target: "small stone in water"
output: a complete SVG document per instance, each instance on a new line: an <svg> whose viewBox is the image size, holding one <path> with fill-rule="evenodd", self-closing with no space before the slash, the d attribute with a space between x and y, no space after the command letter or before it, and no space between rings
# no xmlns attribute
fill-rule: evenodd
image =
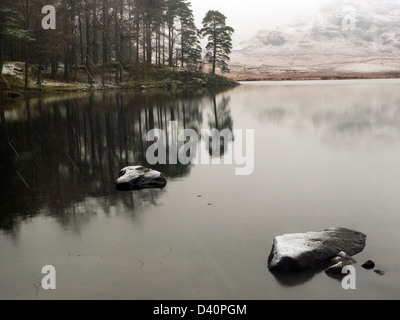
<svg viewBox="0 0 400 320"><path fill-rule="evenodd" d="M372 261L370 260L368 261L362 265L363 268L367 270L371 270L375 268L375 263Z"/></svg>

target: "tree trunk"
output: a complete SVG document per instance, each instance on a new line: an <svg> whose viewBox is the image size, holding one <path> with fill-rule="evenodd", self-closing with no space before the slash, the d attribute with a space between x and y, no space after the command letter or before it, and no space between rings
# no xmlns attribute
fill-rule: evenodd
<svg viewBox="0 0 400 320"><path fill-rule="evenodd" d="M25 75L25 89L28 89L29 87L29 66L28 49L28 45L26 42L25 47L25 69L24 67Z"/></svg>
<svg viewBox="0 0 400 320"><path fill-rule="evenodd" d="M74 57L75 59L75 63L74 78L74 82L77 82L77 77L78 65L78 61L77 52L75 51ZM76 47L74 48L76 49Z"/></svg>
<svg viewBox="0 0 400 320"><path fill-rule="evenodd" d="M39 62L38 66L37 77L37 85L40 86L42 85L41 80L41 70L42 66L40 62Z"/></svg>
<svg viewBox="0 0 400 320"><path fill-rule="evenodd" d="M136 59L136 63L139 63L140 59L139 57L140 53L140 24L139 19L137 16L136 29Z"/></svg>
<svg viewBox="0 0 400 320"><path fill-rule="evenodd" d="M124 39L123 34L120 27L119 34L119 57L119 62L120 76L119 81L120 83L123 82L123 51ZM120 0L120 17L121 21L123 20L124 10L123 4L123 0Z"/></svg>
<svg viewBox="0 0 400 320"><path fill-rule="evenodd" d="M25 89L28 89L29 87L29 58L28 51L29 53L28 46L28 42L26 42L25 45ZM29 30L29 26L28 9L28 0L26 0L25 3L26 16L25 17L25 30Z"/></svg>
<svg viewBox="0 0 400 320"><path fill-rule="evenodd" d="M159 49L158 58L158 65L161 66L161 51L162 53L161 46L161 26L159 26L159 42L158 51Z"/></svg>
<svg viewBox="0 0 400 320"><path fill-rule="evenodd" d="M168 63L171 68L173 65L173 50L174 46L173 35L173 31L171 26L168 27L169 31L168 33L169 35L168 39L169 41L169 59Z"/></svg>
<svg viewBox="0 0 400 320"><path fill-rule="evenodd" d="M162 49L163 63L162 63L164 67L165 63L165 34L163 37L163 49Z"/></svg>
<svg viewBox="0 0 400 320"><path fill-rule="evenodd" d="M78 81L77 80L77 70L78 60L77 62L78 56L78 40L76 36L76 24L74 23L76 15L75 1L74 3L72 0L71 4L70 13L70 23L71 21L70 33L73 39L71 44L72 54L73 60L71 60L71 69L73 65L75 66L74 75L74 82ZM71 71L72 73L72 68Z"/></svg>
<svg viewBox="0 0 400 320"><path fill-rule="evenodd" d="M81 13L79 13L79 33L80 51L80 62L82 66L85 63L84 56L83 36L82 24L82 20Z"/></svg>
<svg viewBox="0 0 400 320"><path fill-rule="evenodd" d="M92 88L93 82L92 75L93 69L92 71L92 66L90 58L90 30L89 11L87 1L85 4L85 10L86 30L86 67L88 74L88 82L91 86Z"/></svg>
<svg viewBox="0 0 400 320"><path fill-rule="evenodd" d="M108 28L107 23L107 13L108 11L106 5L106 0L103 0L102 13L103 17L103 21L102 40L103 61L102 68L102 85L105 86L105 68L108 61L107 39L108 38L107 31Z"/></svg>
<svg viewBox="0 0 400 320"><path fill-rule="evenodd" d="M108 53L107 46L108 34L107 15L108 9L106 5L106 0L103 0L103 12L102 10L103 18L103 26L102 37L103 57L103 65L107 64L108 62Z"/></svg>
<svg viewBox="0 0 400 320"><path fill-rule="evenodd" d="M133 51L132 34L132 27L130 23L128 31L129 50L129 63L132 64L133 60ZM128 21L133 23L132 10L131 2L127 2L129 3L128 14Z"/></svg>
<svg viewBox="0 0 400 320"><path fill-rule="evenodd" d="M158 35L159 33L158 28L155 33L155 65L158 66Z"/></svg>
<svg viewBox="0 0 400 320"><path fill-rule="evenodd" d="M151 18L147 17L146 22L146 32L147 58L147 63L150 64L152 63L152 32L150 23L150 19Z"/></svg>
<svg viewBox="0 0 400 320"><path fill-rule="evenodd" d="M143 44L142 50L143 52L143 63L145 66L146 62L146 27L145 18L143 15L143 40L142 38Z"/></svg>
<svg viewBox="0 0 400 320"><path fill-rule="evenodd" d="M56 76L58 64L57 61L57 57L55 53L52 53L51 70L51 78L54 80L56 80Z"/></svg>
<svg viewBox="0 0 400 320"><path fill-rule="evenodd" d="M118 21L118 16L116 12L116 8L114 8L114 14L115 34L115 40L114 38L115 44L115 55L116 63L117 65L120 64L120 54L119 35L119 31L120 33ZM115 76L115 84L118 85L119 83L120 77L119 73L120 69L118 65L117 67L116 65Z"/></svg>
<svg viewBox="0 0 400 320"><path fill-rule="evenodd" d="M97 0L94 0L93 8L94 6L93 13L93 22L92 20L93 26L93 59L95 66L98 62L98 53L97 34L97 19L96 12L97 4ZM87 32L89 32L88 29Z"/></svg>
<svg viewBox="0 0 400 320"><path fill-rule="evenodd" d="M0 37L0 76L4 75L3 74L2 72L4 63L4 46L3 41Z"/></svg>
<svg viewBox="0 0 400 320"><path fill-rule="evenodd" d="M215 75L216 70L216 66L217 50L217 43L215 39L214 41L214 45L213 60L213 69L212 74Z"/></svg>
<svg viewBox="0 0 400 320"><path fill-rule="evenodd" d="M69 74L70 62L71 56L70 58L71 52L70 47L71 43L70 30L69 21L70 23L69 15L68 11L63 18L63 31L64 49L63 53L64 73L64 80L69 83Z"/></svg>
<svg viewBox="0 0 400 320"><path fill-rule="evenodd" d="M185 45L184 40L184 36L182 35L181 53L181 65L183 69L184 65L184 57L185 51L184 47Z"/></svg>
<svg viewBox="0 0 400 320"><path fill-rule="evenodd" d="M67 53L64 61L64 79L68 84L69 80L69 63L67 59L68 54Z"/></svg>

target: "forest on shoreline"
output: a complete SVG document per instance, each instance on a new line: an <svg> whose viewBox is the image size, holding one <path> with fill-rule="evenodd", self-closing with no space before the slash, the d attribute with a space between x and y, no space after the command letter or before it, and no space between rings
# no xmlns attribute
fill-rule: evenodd
<svg viewBox="0 0 400 320"><path fill-rule="evenodd" d="M232 46L231 37L234 30L225 24L226 17L218 11L210 11L203 21L203 30L196 27L190 2L186 0L55 0L52 4L54 11L49 10L45 0L4 0L0 6L0 69L2 73L2 88L40 89L49 81L56 81L60 83L82 83L91 88L123 85L132 87L155 86L162 87L181 86L186 84L207 86L220 85L235 85L235 82L215 75L217 67L223 72L229 72L228 61ZM3 74L5 62L20 62L21 66L7 65L16 74ZM200 38L208 37L207 48L201 48ZM60 88L53 85L51 89Z"/></svg>

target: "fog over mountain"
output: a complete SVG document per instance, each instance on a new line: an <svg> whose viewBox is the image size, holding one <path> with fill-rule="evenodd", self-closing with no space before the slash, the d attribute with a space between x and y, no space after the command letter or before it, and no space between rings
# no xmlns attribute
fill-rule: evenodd
<svg viewBox="0 0 400 320"><path fill-rule="evenodd" d="M400 70L400 2L395 0L344 1L333 1L321 8L320 12L312 18L298 18L290 25L276 27L272 30L268 29L259 31L251 40L242 43L233 51L231 63L234 72L253 72L257 73L274 72L281 72L288 69L300 72L319 72L323 71L346 72L391 72Z"/></svg>

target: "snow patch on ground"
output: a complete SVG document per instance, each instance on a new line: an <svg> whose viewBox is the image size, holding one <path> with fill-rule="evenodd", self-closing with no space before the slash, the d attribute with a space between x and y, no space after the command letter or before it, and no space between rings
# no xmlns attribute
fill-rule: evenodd
<svg viewBox="0 0 400 320"><path fill-rule="evenodd" d="M7 63L4 63L2 73L4 75L9 75L16 78L21 79L25 78L24 77L23 73L23 69L20 63L9 62L5 62Z"/></svg>

